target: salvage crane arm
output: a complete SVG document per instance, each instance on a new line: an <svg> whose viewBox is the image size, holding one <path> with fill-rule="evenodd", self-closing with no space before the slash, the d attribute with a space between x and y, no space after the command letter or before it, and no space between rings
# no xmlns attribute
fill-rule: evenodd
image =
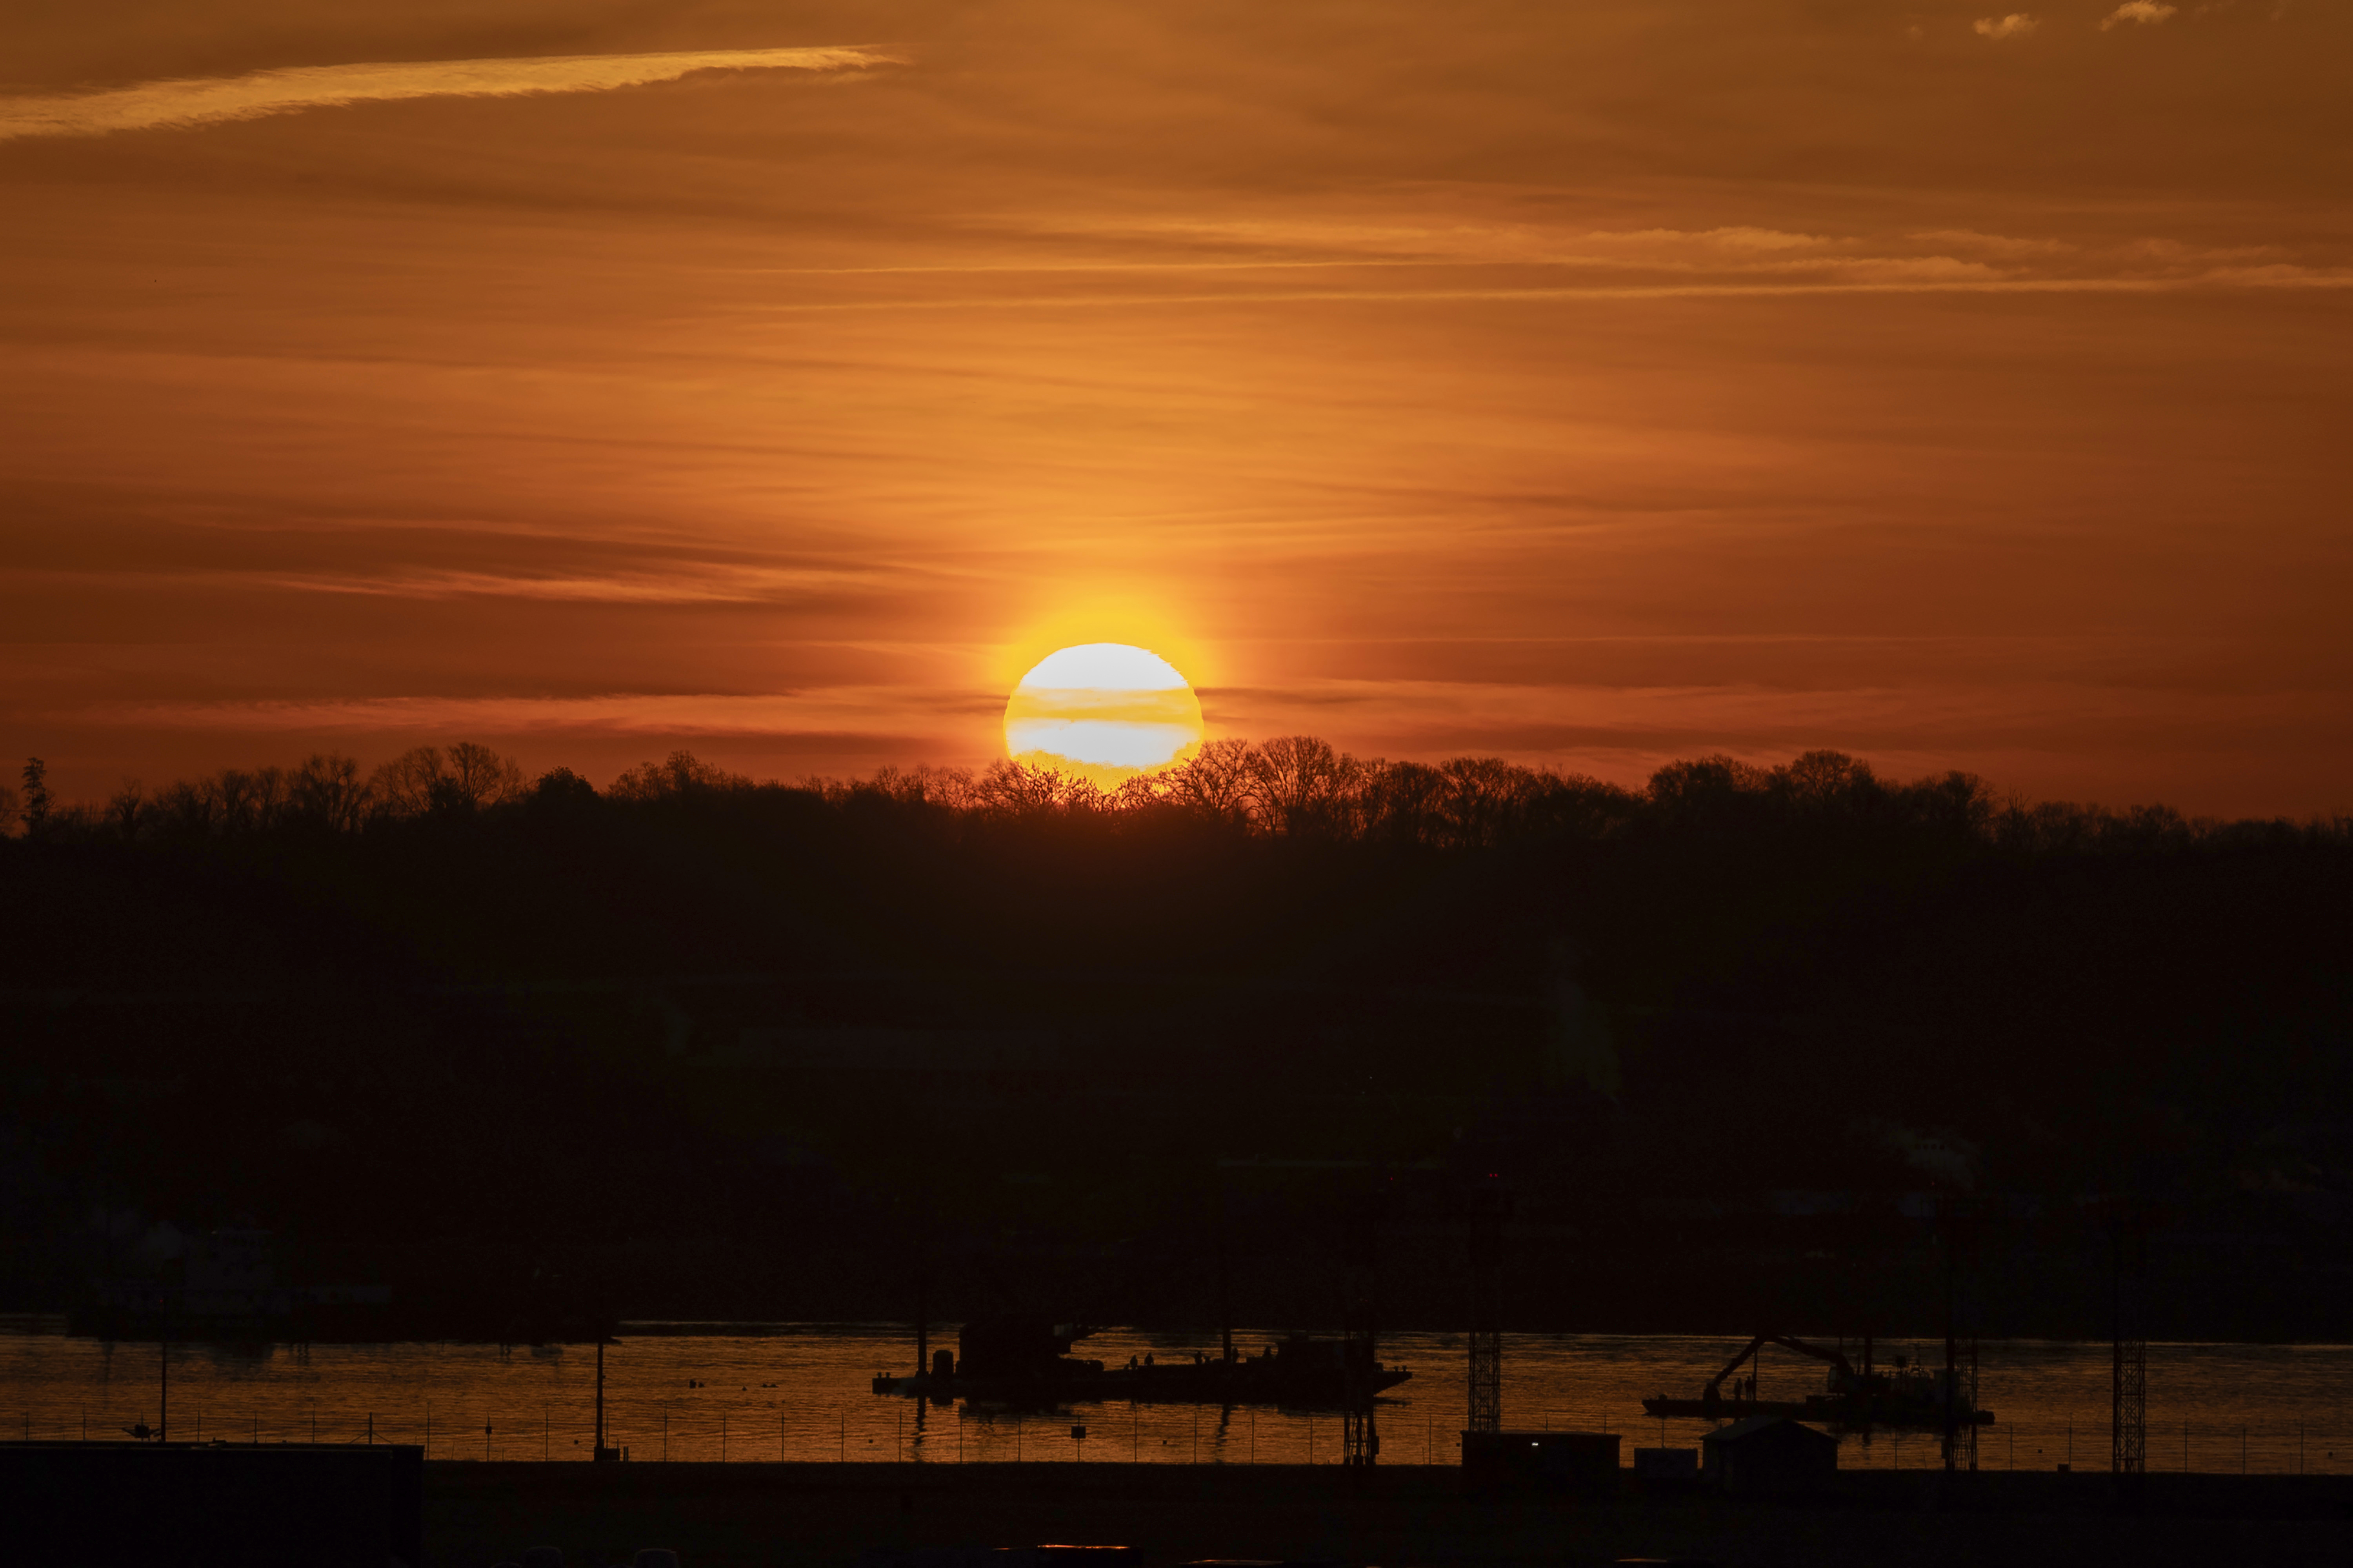
<svg viewBox="0 0 2353 1568"><path fill-rule="evenodd" d="M1787 1335L1767 1335L1757 1336L1707 1384L1702 1398L1711 1403L1719 1400L1722 1383L1769 1343L1780 1345L1812 1358L1831 1363L1850 1378L1853 1376L1853 1368L1842 1352L1810 1344Z"/></svg>

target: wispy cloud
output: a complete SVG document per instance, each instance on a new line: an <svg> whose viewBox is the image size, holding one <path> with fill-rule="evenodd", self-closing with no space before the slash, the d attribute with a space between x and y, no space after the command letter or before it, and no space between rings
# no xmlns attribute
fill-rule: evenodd
<svg viewBox="0 0 2353 1568"><path fill-rule="evenodd" d="M2021 258L2062 256L2076 248L2069 243L2052 239L2003 236L1966 229L1916 230L1909 237L1915 241L1958 249L1974 250L2008 258Z"/></svg>
<svg viewBox="0 0 2353 1568"><path fill-rule="evenodd" d="M2147 25L2158 24L2176 14L2178 6L2155 0L2126 0L2100 23L2101 30L2107 30L2126 22Z"/></svg>
<svg viewBox="0 0 2353 1568"><path fill-rule="evenodd" d="M1956 229L1875 237L1803 233L1756 226L1704 229L1588 230L1515 224L1414 227L1327 222L1311 216L1282 221L1048 222L1035 227L1121 243L1176 237L1187 247L1172 258L870 269L1011 279L1028 274L1037 286L987 292L926 292L918 284L884 297L804 298L759 303L754 312L816 313L1038 308L1110 309L1187 305L1331 301L1553 300L1908 293L2155 293L2202 289L2353 289L2353 270L2323 255L2301 263L2272 247L2203 247L2156 237L2094 244ZM1188 279L1180 290L1134 291L1124 280L1156 274ZM1248 259L1200 259L1203 248L1234 247L1274 252ZM1543 273L1578 275L1577 281L1545 279ZM1302 276L1327 269L1328 282Z"/></svg>
<svg viewBox="0 0 2353 1568"><path fill-rule="evenodd" d="M332 65L272 69L227 78L165 79L96 93L0 99L0 140L44 136L89 136L142 130L185 128L319 108L424 98L502 96L604 90L668 81L702 70L851 70L900 62L891 56L858 46Z"/></svg>
<svg viewBox="0 0 2353 1568"><path fill-rule="evenodd" d="M870 571L712 570L686 567L665 574L546 574L454 571L422 571L374 574L297 573L222 574L217 576L264 587L376 597L437 599L472 596L617 604L757 604L791 596L877 588L880 574Z"/></svg>
<svg viewBox="0 0 2353 1568"><path fill-rule="evenodd" d="M2013 13L1996 18L1980 18L1974 23L1974 31L1988 38L2000 39L2030 35L2039 28L2041 21L2030 14Z"/></svg>
<svg viewBox="0 0 2353 1568"><path fill-rule="evenodd" d="M256 732L399 733L455 730L502 735L544 732L768 736L809 733L888 732L937 733L944 717L954 721L977 710L995 715L1004 707L1002 694L942 688L845 685L761 693L647 692L559 697L528 695L381 697L296 700L164 701L124 704L116 715L143 727Z"/></svg>
<svg viewBox="0 0 2353 1568"><path fill-rule="evenodd" d="M1692 298L1797 298L1816 296L1973 293L1996 294L2160 294L2204 288L2327 289L2353 289L2353 269L2315 269L2286 266L2215 269L2189 277L1986 277L1971 273L1964 262L1940 266L1933 259L1922 263L1890 261L1888 279L1819 282L1705 282L1571 287L1258 290L1155 294L1034 294L776 304L758 308L760 314L847 314L976 310L1082 309L1340 302L1420 304L1448 301L1532 302Z"/></svg>
<svg viewBox="0 0 2353 1568"><path fill-rule="evenodd" d="M635 571L527 573L425 568L289 571L60 571L21 573L19 581L41 580L58 584L139 583L164 589L257 589L365 597L431 600L475 597L614 604L770 604L814 596L889 593L902 579L881 567L780 567L674 562Z"/></svg>

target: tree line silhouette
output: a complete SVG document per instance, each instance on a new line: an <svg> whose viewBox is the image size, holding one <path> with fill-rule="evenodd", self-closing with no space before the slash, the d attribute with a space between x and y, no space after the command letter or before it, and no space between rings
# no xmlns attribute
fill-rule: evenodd
<svg viewBox="0 0 2353 1568"><path fill-rule="evenodd" d="M1186 822L1248 834L1466 851L1556 838L1599 838L1641 830L1721 835L1801 821L1841 824L1859 833L2029 853L2188 846L2205 842L2353 841L2353 818L2237 821L2189 817L2160 805L2126 808L2005 798L1979 776L1954 770L1909 781L1883 780L1864 761L1818 749L1770 768L1718 754L1665 764L1639 789L1481 755L1436 763L1358 759L1314 736L1288 736L1261 742L1211 740L1181 764L1133 777L1113 790L1054 767L1002 759L983 769L886 767L863 779L753 780L680 751L627 770L602 791L567 767L528 780L515 761L472 741L413 748L369 771L343 753L313 753L297 765L234 769L152 790L132 781L102 803L56 804L40 758L26 761L21 791L0 788L0 817L26 837L68 841L174 842L285 832L349 834L417 820L590 800L637 807L794 798L851 813L890 808L914 817L1039 824L1057 820L1138 832Z"/></svg>
<svg viewBox="0 0 2353 1568"><path fill-rule="evenodd" d="M1989 1188L2063 1195L2145 1180L2227 1228L2275 1233L2309 1207L2316 1258L2353 1215L2352 828L2345 819L2232 822L2011 799L1968 773L1896 780L1831 751L1764 767L1717 755L1668 763L1637 788L1485 758L1385 763L1294 737L1213 742L1191 761L1110 792L1029 764L888 770L853 780L753 781L681 751L597 784L562 767L533 777L479 743L414 749L373 768L340 753L63 803L33 761L0 805L0 1064L25 1092L0 1110L0 1146L33 1150L45 1226L70 1231L100 1185L187 1224L237 1215L385 1251L564 1235L614 1247L786 1237L880 1271L900 1241L885 1217L908 1192L992 1194L991 1162L1060 1160L1051 1222L1080 1237L1176 1237L1198 1206L1182 1184L1225 1155L1463 1160L1513 1175L1529 1212L1579 1229L1623 1279L1683 1278L1640 1203L1779 1188L1877 1189L1928 1180L1891 1147L1964 1147ZM1077 1067L1035 1089L914 1071L833 1087L776 1077L742 1041L780 1029L1035 1036L1070 1042ZM684 1286L659 1311L717 1310ZM636 1272L685 1280L674 1258Z"/></svg>
<svg viewBox="0 0 2353 1568"><path fill-rule="evenodd" d="M47 784L46 763L28 757L22 771L23 790L0 796L0 801L28 837L81 838L110 837L122 840L223 837L301 827L352 833L375 821L485 808L519 798L526 788L520 765L481 744L460 741L447 748L416 747L364 775L359 762L341 753L314 753L296 766L229 770L153 790L131 781L101 805L57 805Z"/></svg>

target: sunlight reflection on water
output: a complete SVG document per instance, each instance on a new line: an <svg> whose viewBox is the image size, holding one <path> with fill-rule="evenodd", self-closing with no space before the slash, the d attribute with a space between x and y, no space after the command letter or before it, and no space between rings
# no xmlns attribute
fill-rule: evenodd
<svg viewBox="0 0 2353 1568"><path fill-rule="evenodd" d="M1079 1402L1052 1415L933 1406L868 1392L874 1372L913 1370L912 1334L898 1326L628 1325L607 1353L607 1432L636 1460L1260 1462L1336 1462L1341 1432L1337 1413ZM591 1444L595 1353L590 1348L405 1344L173 1346L170 1393L174 1437L269 1442L428 1441L436 1459L586 1459ZM2353 1346L2151 1345L2148 1451L2152 1469L2353 1472ZM1709 1423L1645 1419L1639 1400L1652 1394L1694 1394L1739 1343L1693 1336L1507 1335L1504 1409L1507 1426L1621 1431L1634 1446L1694 1447ZM2106 1344L2008 1342L1982 1347L1981 1400L1999 1418L1979 1438L1982 1468L2106 1468L2109 1363ZM157 1346L67 1338L28 1321L0 1334L0 1420L10 1437L111 1437L158 1416ZM1381 1355L1415 1373L1379 1405L1384 1463L1451 1463L1465 1402L1464 1350L1456 1336L1419 1333L1386 1338ZM1938 1463L1933 1434L1843 1440L1842 1466L1926 1468ZM1083 1342L1083 1353L1114 1365L1144 1352L1182 1357L1214 1340L1110 1329ZM1765 1397L1796 1399L1822 1386L1820 1365L1773 1350L1762 1373ZM1878 1355L1941 1358L1940 1343L1881 1342ZM1251 1331L1237 1342L1253 1348L1274 1336ZM953 1325L934 1330L934 1344L955 1344Z"/></svg>

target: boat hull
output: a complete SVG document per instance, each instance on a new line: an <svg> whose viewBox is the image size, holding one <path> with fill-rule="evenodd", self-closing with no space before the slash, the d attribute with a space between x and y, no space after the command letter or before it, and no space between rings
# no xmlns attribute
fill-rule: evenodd
<svg viewBox="0 0 2353 1568"><path fill-rule="evenodd" d="M1677 1399L1660 1396L1642 1401L1643 1414L1651 1418L1696 1418L1729 1422L1757 1416L1778 1416L1855 1429L1942 1430L1947 1417L1941 1407L1913 1402L1862 1402L1818 1396L1800 1401L1778 1401L1743 1399ZM1961 1426L1989 1426L1996 1420L1992 1412L1980 1409L1957 1413Z"/></svg>
<svg viewBox="0 0 2353 1568"><path fill-rule="evenodd" d="M1353 1392L1338 1369L1283 1369L1251 1362L1231 1364L1211 1362L1072 1371L1047 1379L1004 1379L965 1376L877 1376L873 1392L941 1400L963 1399L1024 1408L1048 1408L1071 1402L1113 1402L1270 1405L1299 1409L1343 1409L1351 1403ZM1379 1368L1364 1379L1366 1394L1377 1395L1407 1381L1412 1375L1405 1369Z"/></svg>

